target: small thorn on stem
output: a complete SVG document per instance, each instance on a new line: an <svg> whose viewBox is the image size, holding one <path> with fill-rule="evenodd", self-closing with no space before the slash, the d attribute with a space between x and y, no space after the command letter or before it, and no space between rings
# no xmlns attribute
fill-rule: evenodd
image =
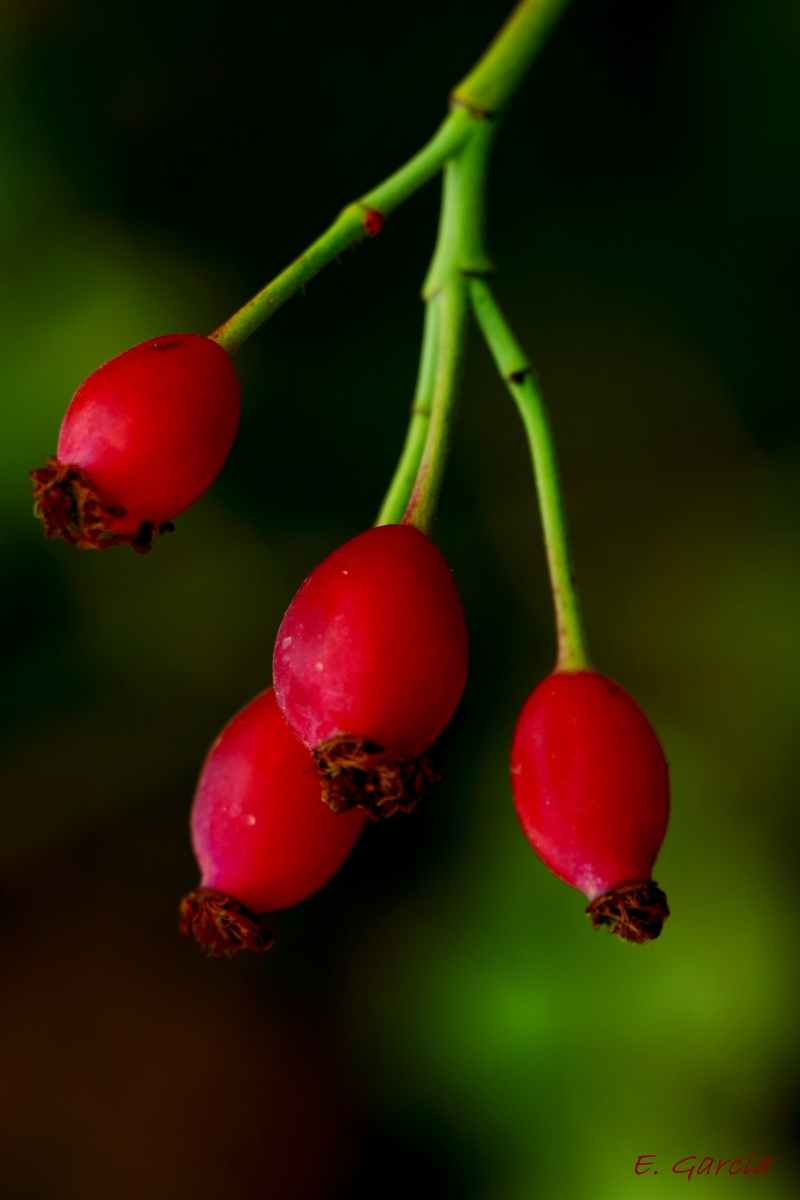
<svg viewBox="0 0 800 1200"><path fill-rule="evenodd" d="M255 953L262 953L270 949L274 940L272 933L263 927L257 915L234 899L214 890L200 887L189 893L180 903L180 931L184 936L193 937L213 955L231 957L240 950L247 949Z"/></svg>
<svg viewBox="0 0 800 1200"><path fill-rule="evenodd" d="M670 914L666 895L653 880L637 880L625 884L621 884L600 895L587 906L586 912L592 919L593 927L597 929L604 925L624 940L639 944L657 938L661 933L664 921Z"/></svg>
<svg viewBox="0 0 800 1200"><path fill-rule="evenodd" d="M361 737L345 735L328 740L312 752L318 776L323 786L323 799L337 814L359 806L375 821L392 816L399 811L408 813L442 778L430 755L412 759L391 753Z"/></svg>

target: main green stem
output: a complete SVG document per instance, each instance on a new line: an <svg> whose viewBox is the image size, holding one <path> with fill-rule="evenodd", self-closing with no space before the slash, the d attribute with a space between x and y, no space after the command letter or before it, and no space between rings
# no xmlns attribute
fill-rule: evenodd
<svg viewBox="0 0 800 1200"><path fill-rule="evenodd" d="M365 215L371 211L387 216L439 172L460 151L486 117L500 112L511 98L553 22L569 0L521 0L479 62L451 94L451 112L425 147L389 178L343 210L337 219L310 247L210 336L232 355L254 331L287 300L347 248L366 236Z"/></svg>
<svg viewBox="0 0 800 1200"><path fill-rule="evenodd" d="M505 108L520 84L545 38L569 0L523 0L514 9L477 64L453 91L452 99L483 115L493 116Z"/></svg>
<svg viewBox="0 0 800 1200"><path fill-rule="evenodd" d="M473 311L500 373L518 408L527 434L533 462L556 618L558 651L556 671L576 671L587 669L589 664L579 602L571 560L554 446L546 409L533 377L531 365L518 344L485 280L473 279L470 285L470 298Z"/></svg>

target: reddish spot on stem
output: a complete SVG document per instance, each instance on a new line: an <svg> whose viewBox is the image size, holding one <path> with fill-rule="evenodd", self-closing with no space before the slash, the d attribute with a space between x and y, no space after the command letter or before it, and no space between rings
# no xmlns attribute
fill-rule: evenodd
<svg viewBox="0 0 800 1200"><path fill-rule="evenodd" d="M364 215L362 224L365 232L368 237L375 237L382 231L385 221L383 214L376 210L368 209Z"/></svg>

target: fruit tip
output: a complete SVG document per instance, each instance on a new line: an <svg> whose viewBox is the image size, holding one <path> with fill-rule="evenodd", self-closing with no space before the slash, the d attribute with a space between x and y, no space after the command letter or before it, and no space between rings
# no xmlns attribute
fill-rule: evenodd
<svg viewBox="0 0 800 1200"><path fill-rule="evenodd" d="M274 941L272 933L263 927L258 916L240 902L215 890L199 887L190 892L180 903L180 932L187 937L193 937L214 956L232 956L241 950L247 949L255 953L262 953L270 949Z"/></svg>
<svg viewBox="0 0 800 1200"><path fill-rule="evenodd" d="M624 940L636 944L642 944L660 936L665 919L670 915L666 894L651 879L633 881L615 886L594 899L587 907L586 912L591 918L594 929L604 926Z"/></svg>

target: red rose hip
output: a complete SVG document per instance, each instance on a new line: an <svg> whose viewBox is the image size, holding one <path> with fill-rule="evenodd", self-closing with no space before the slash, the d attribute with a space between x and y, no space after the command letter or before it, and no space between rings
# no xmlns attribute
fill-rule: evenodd
<svg viewBox="0 0 800 1200"><path fill-rule="evenodd" d="M193 334L175 334L152 339L121 354L92 373L76 391L62 423L56 456L44 467L32 472L36 514L43 519L47 537L58 536L83 548L103 548L128 542L137 553L149 550L155 536L172 530L171 520L197 500L216 478L231 448L240 420L240 388L228 353L211 339Z"/></svg>
<svg viewBox="0 0 800 1200"><path fill-rule="evenodd" d="M366 817L358 810L339 817L324 803L311 755L289 730L269 689L255 698L227 725L210 749L198 783L191 818L192 840L201 875L201 883L181 904L182 932L194 937L215 954L232 954L242 947L261 952L271 946L271 938L258 919L261 914L294 905L313 894L329 880L347 858L363 828Z"/></svg>
<svg viewBox="0 0 800 1200"><path fill-rule="evenodd" d="M586 670L551 674L530 695L519 718L512 747L511 776L516 809L525 834L542 860L558 877L587 895L594 926L607 925L627 941L642 942L658 936L669 912L665 895L651 879L652 867L664 837L669 817L668 769L660 743L642 711L621 687L595 672Z"/></svg>
<svg viewBox="0 0 800 1200"><path fill-rule="evenodd" d="M273 667L276 699L289 725L313 754L328 802L338 812L360 804L376 817L409 810L439 779L430 760L422 755L447 725L461 697L467 673L467 631L459 597L447 563L429 538L410 525L387 525L367 530L339 548L312 572L290 605L277 635Z"/></svg>

